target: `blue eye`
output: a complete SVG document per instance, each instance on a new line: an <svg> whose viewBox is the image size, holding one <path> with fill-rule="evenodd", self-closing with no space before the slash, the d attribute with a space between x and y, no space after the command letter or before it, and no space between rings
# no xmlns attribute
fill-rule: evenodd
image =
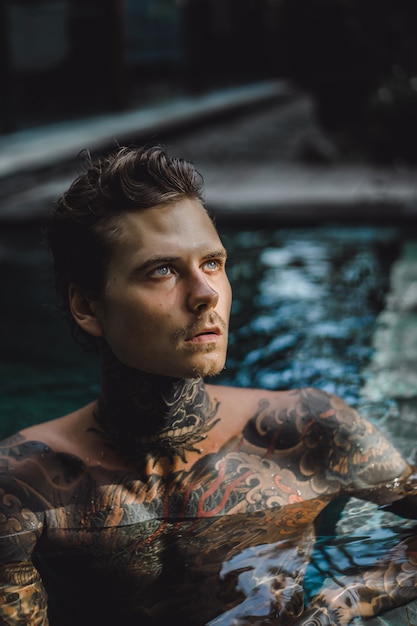
<svg viewBox="0 0 417 626"><path fill-rule="evenodd" d="M210 260L205 263L205 267L209 270L211 271L213 270L217 270L219 266L219 264L217 260Z"/></svg>
<svg viewBox="0 0 417 626"><path fill-rule="evenodd" d="M165 276L169 274L170 270L171 269L167 266L161 266L155 270L155 273L161 276Z"/></svg>

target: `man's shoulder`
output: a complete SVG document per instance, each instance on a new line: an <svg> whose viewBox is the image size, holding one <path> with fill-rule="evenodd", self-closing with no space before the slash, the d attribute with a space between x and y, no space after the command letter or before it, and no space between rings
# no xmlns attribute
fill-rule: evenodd
<svg viewBox="0 0 417 626"><path fill-rule="evenodd" d="M302 387L286 390L267 390L260 388L250 388L216 385L206 385L212 403L218 406L218 417L228 421L232 420L236 428L242 428L251 420L256 420L261 416L269 415L273 421L277 415L284 419L292 421L298 419L312 419L321 421L328 426L333 426L337 423L357 421L359 417L358 413L341 398L320 388L312 387Z"/></svg>
<svg viewBox="0 0 417 626"><path fill-rule="evenodd" d="M15 478L29 482L40 481L40 477L52 479L56 483L58 477L65 473L72 476L83 471L83 463L77 455L70 453L66 446L60 444L65 440L65 435L70 436L72 420L70 415L32 425L9 436L0 441L0 483L11 480Z"/></svg>
<svg viewBox="0 0 417 626"><path fill-rule="evenodd" d="M42 454L42 450L45 451L45 443L29 436L30 429L25 429L8 436L0 441L0 468L4 469L5 466L9 467L14 461L28 459L26 458L35 457ZM28 434L25 434L26 430Z"/></svg>
<svg viewBox="0 0 417 626"><path fill-rule="evenodd" d="M13 450L23 448L29 454L31 450L34 455L40 447L45 448L49 439L54 435L54 432L60 428L60 424L65 421L67 417L66 416L30 425L0 440L0 456L13 454Z"/></svg>
<svg viewBox="0 0 417 626"><path fill-rule="evenodd" d="M42 422L35 423L28 426L0 441L0 455L8 454L8 450L13 450L16 446L25 449L25 455L31 453L37 455L40 450L44 452L50 448L60 452L68 451L70 439L75 439L76 432L84 432L90 423L91 417L94 411L95 403L93 402L65 415Z"/></svg>
<svg viewBox="0 0 417 626"><path fill-rule="evenodd" d="M292 405L299 402L307 403L322 402L328 403L335 400L343 402L341 399L318 388L312 387L302 387L285 390L271 390L262 388L207 384L206 387L211 398L223 402L234 402L237 409L242 409L243 406L254 406L261 402L275 403L285 405Z"/></svg>

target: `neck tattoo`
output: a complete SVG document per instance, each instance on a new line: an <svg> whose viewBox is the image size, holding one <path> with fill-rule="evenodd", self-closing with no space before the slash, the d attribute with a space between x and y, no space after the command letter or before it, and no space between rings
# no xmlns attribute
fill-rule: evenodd
<svg viewBox="0 0 417 626"><path fill-rule="evenodd" d="M103 379L102 392L98 401L98 412L94 415L98 427L89 429L99 434L105 444L129 463L142 464L151 456L155 462L164 457L172 462L177 455L186 463L186 451L200 452L196 445L207 437L207 433L220 420L216 416L218 409L218 403L213 406L207 392L202 378L184 379L176 379L143 372L123 365L107 349L103 361Z"/></svg>

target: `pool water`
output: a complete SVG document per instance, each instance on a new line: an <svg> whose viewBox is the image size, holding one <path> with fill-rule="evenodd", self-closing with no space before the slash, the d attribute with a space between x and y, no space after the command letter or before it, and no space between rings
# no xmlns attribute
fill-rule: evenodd
<svg viewBox="0 0 417 626"><path fill-rule="evenodd" d="M357 404L359 389L362 383L361 372L371 355L371 339L376 317L383 306L388 283L390 265L397 255L402 232L395 228L353 227L336 225L305 229L257 230L225 233L224 239L232 258L229 273L234 290L234 297L229 356L226 372L221 376L224 382L246 386L256 386L271 389L284 389L300 386L313 385L338 394L350 403Z"/></svg>
<svg viewBox="0 0 417 626"><path fill-rule="evenodd" d="M352 226L339 224L307 228L254 228L237 231L231 227L221 228L221 235L229 254L229 274L234 294L231 320L230 343L226 369L217 379L220 384L281 389L313 385L338 394L354 406L358 401L363 369L368 363L372 352L371 339L376 318L382 308L389 281L389 269L405 236L401 229L394 226ZM52 271L49 257L41 242L39 225L3 226L0 232L0 277L2 288L2 303L0 313L0 438L26 425L54 418L94 399L98 390L98 369L95 357L83 352L71 339L66 320L55 309Z"/></svg>
<svg viewBox="0 0 417 626"><path fill-rule="evenodd" d="M364 371L372 356L372 337L377 316L383 308L389 284L390 269L408 235L402 228L395 226L327 224L309 228L289 227L250 228L238 230L228 226L219 230L229 254L229 274L234 294L231 323L229 352L226 367L218 379L219 384L282 389L311 385L336 393L354 406L359 403ZM2 303L0 313L0 439L31 423L52 419L94 399L98 391L99 374L95 357L85 353L72 341L66 321L55 309L50 258L42 245L39 225L2 226L0 233L0 277L2 288ZM378 562L400 538L414 532L414 521L403 520L370 504L351 499L338 505L339 509L318 518L318 536L307 567L304 587L307 600L329 581L342 581L346 573L352 576ZM238 581L238 592L251 612L259 600L250 572L262 574L269 561L258 558L261 553L276 558L275 544L237 546L234 558L223 562L221 572L225 579ZM225 612L209 623L215 626L230 626L232 614ZM375 623L397 624L395 620Z"/></svg>

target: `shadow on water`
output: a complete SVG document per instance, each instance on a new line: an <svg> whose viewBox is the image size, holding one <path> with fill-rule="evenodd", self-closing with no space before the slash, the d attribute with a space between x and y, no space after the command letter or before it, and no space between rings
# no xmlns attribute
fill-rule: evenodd
<svg viewBox="0 0 417 626"><path fill-rule="evenodd" d="M0 273L3 290L1 313L0 394L0 436L8 434L26 425L54 418L81 404L89 402L97 391L98 371L96 361L92 356L81 352L71 339L67 323L55 306L53 283L50 259L43 245L39 226L2 227L0 233Z"/></svg>
<svg viewBox="0 0 417 626"><path fill-rule="evenodd" d="M358 405L363 371L372 356L372 335L377 315L382 310L389 283L389 270L407 236L400 226L357 226L337 224L305 228L254 228L237 231L230 227L221 228L221 235L230 255L229 274L234 291L228 363L218 383L279 389L312 385L340 395L352 405ZM271 577L282 582L274 590L285 604L287 591L295 605L314 596L324 586L331 584L342 590L349 580L382 563L390 553L391 564L402 561L404 554L390 552L399 541L413 532L415 522L404 520L363 501L352 499L331 505L314 522L318 536L315 542L309 525L296 531L291 541L282 535L282 525L270 521L229 519L214 523L197 521L178 529L175 525L159 536L165 545L148 556L149 579L143 596L153 609L169 616L181 605L184 616L182 624L231 625L234 614L262 616L262 624L285 622L270 621ZM3 292L0 333L0 438L34 422L52 419L94 399L98 390L98 370L95 358L82 352L71 340L66 321L55 310L50 260L43 246L38 226L6 227L0 231L0 276ZM161 584L173 586L175 606L156 605ZM71 553L65 555L64 579L71 570ZM50 565L45 555L38 555L47 578ZM207 617L190 622L193 610L203 611ZM132 551L115 553L112 546L112 558L126 558ZM191 607L197 596L206 598L203 605ZM111 570L108 550L102 553ZM210 598L222 604L218 611ZM114 577L108 592L114 594ZM223 523L227 532L218 532ZM86 587L91 592L91 576ZM203 591L196 596L196 585Z"/></svg>

